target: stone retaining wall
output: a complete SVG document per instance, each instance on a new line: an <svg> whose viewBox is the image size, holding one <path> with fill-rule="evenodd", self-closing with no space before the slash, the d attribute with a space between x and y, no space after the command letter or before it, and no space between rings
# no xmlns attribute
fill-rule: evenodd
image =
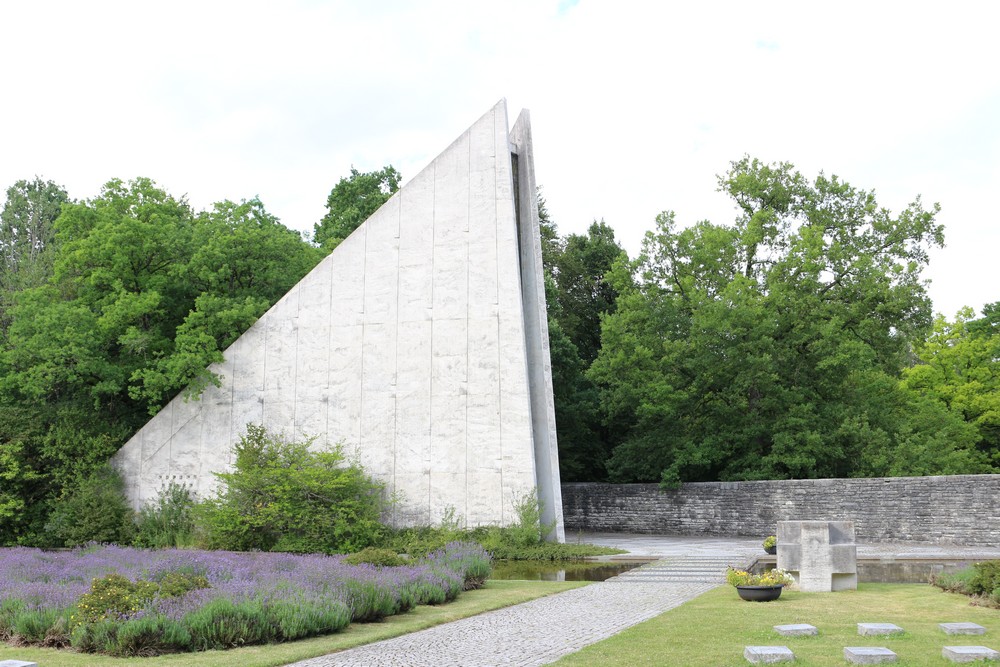
<svg viewBox="0 0 1000 667"><path fill-rule="evenodd" d="M575 483L562 485L563 507L566 531L624 532L710 536L762 536L774 533L779 520L853 520L859 541L905 541L976 546L993 546L1000 542L1000 475L961 475L929 477L686 483L679 490L661 491L656 484L620 484Z"/></svg>

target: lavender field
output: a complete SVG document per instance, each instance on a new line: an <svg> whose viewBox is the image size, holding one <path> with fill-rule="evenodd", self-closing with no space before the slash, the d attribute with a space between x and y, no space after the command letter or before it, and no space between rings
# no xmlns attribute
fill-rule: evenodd
<svg viewBox="0 0 1000 667"><path fill-rule="evenodd" d="M215 649L291 640L339 631L351 622L373 621L425 604L439 604L453 599L464 589L480 585L490 573L489 556L479 545L455 542L412 565L393 567L347 564L341 556L170 550L156 551L104 546L57 553L25 548L0 549L0 640L22 645L69 647L81 651L123 656Z"/></svg>

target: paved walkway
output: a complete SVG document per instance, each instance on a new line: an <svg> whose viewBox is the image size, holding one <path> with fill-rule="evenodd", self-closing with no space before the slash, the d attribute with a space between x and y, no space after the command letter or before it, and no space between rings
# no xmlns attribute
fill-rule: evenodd
<svg viewBox="0 0 1000 667"><path fill-rule="evenodd" d="M396 638L297 663L295 667L362 666L447 666L546 665L587 645L614 635L631 626L654 617L723 583L726 565L747 565L760 553L759 540L675 539L661 543L660 548L640 549L634 557L664 556L658 560L603 582L472 617Z"/></svg>
<svg viewBox="0 0 1000 667"><path fill-rule="evenodd" d="M618 547L629 551L626 555L608 557L609 561L633 558L656 559L649 563L602 582L388 640L297 663L292 667L381 666L453 666L544 665L675 607L723 583L726 565L745 566L761 555L760 540L586 533L567 536L567 540ZM1000 548L900 544L858 545L859 559L970 559L1000 558Z"/></svg>

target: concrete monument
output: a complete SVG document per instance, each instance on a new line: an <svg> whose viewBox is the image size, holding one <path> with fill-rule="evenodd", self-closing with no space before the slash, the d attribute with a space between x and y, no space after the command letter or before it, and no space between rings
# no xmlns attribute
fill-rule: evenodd
<svg viewBox="0 0 1000 667"><path fill-rule="evenodd" d="M777 567L789 571L796 581L799 590L807 592L826 592L857 589L857 549L853 522L846 521L779 521L777 536Z"/></svg>
<svg viewBox="0 0 1000 667"><path fill-rule="evenodd" d="M514 502L537 490L545 522L556 525L549 539L564 540L547 326L529 115L523 111L509 134L505 101L500 101L341 244L224 352L224 361L211 369L222 378L221 387L209 387L198 400L173 399L115 455L113 462L124 476L130 500L136 508L151 500L170 482L185 484L202 498L216 490L215 472L230 470L233 445L251 422L291 437L317 436L316 447L338 443L401 498L391 518L396 525L434 524L451 508L471 525L512 523Z"/></svg>

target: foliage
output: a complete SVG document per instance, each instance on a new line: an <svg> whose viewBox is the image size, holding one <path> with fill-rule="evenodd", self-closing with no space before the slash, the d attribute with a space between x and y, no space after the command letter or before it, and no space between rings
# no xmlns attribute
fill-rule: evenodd
<svg viewBox="0 0 1000 667"><path fill-rule="evenodd" d="M366 547L365 549L351 554L345 557L344 562L354 565L367 564L382 567L393 567L405 565L407 560L399 555L394 551L390 549L374 547Z"/></svg>
<svg viewBox="0 0 1000 667"><path fill-rule="evenodd" d="M490 553L494 560L533 560L560 561L579 560L587 557L625 553L621 550L593 545L547 542L542 537L552 531L550 526L543 526L540 521L541 513L535 494L529 493L514 502L512 507L518 520L508 526L481 526L470 529L462 528L462 519L456 516L453 507L446 511L444 519L439 527L425 526L390 530L384 538L383 544L394 551L412 556L423 556L443 548L449 543L460 541L474 542Z"/></svg>
<svg viewBox="0 0 1000 667"><path fill-rule="evenodd" d="M786 163L767 164L744 157L719 179L720 188L736 202L740 215L732 226L701 222L681 230L670 211L658 216L656 230L647 234L640 257L633 262L618 261L608 278L619 293L616 310L602 320L602 348L588 375L601 386L606 423L622 434L608 464L612 481L661 481L669 486L683 481L836 477L891 474L893 462L907 459L899 452L918 453L924 472L935 473L975 464L960 424L939 411L925 419L896 381L913 342L920 339L930 322L930 305L921 276L930 248L942 245L944 232L935 221L938 206L926 210L918 199L896 216L878 205L874 194L822 173L810 182ZM950 449L937 458L935 445L956 438Z"/></svg>
<svg viewBox="0 0 1000 667"><path fill-rule="evenodd" d="M142 508L138 516L134 544L140 547L165 548L189 546L193 543L195 528L194 508L195 503L188 489L184 486L171 481L165 488L161 489L156 500Z"/></svg>
<svg viewBox="0 0 1000 667"><path fill-rule="evenodd" d="M223 549L305 552L344 552L355 551L376 543L384 530L379 518L386 507L384 486L365 473L359 464L347 462L339 448L317 451L310 451L312 441L292 442L268 433L261 425L247 424L247 431L234 448L235 460L233 472L216 474L223 484L217 497L208 501L199 509L207 530L210 547Z"/></svg>
<svg viewBox="0 0 1000 667"><path fill-rule="evenodd" d="M314 241L326 250L331 251L356 229L397 191L402 177L394 167L388 165L380 170L362 173L351 167L350 177L342 178L332 190L327 201L327 212L318 224L314 225Z"/></svg>
<svg viewBox="0 0 1000 667"><path fill-rule="evenodd" d="M66 190L53 182L36 177L32 181L20 180L6 190L6 200L0 215L0 332L5 331L10 322L8 313L13 304L13 298L19 291L42 284L51 276L54 238L54 222L59 215L63 204L70 202Z"/></svg>
<svg viewBox="0 0 1000 667"><path fill-rule="evenodd" d="M367 565L351 566L338 556L180 551L170 550L148 551L112 547L54 553L25 548L0 550L0 636L22 644L71 643L79 651L120 655L150 655L163 652L229 648L242 645L291 640L340 630L351 621L373 620L423 604L453 600L465 586L478 585L489 570L489 558L479 546L455 543L410 566L375 568ZM69 612L74 615L71 628L66 622Z"/></svg>
<svg viewBox="0 0 1000 667"><path fill-rule="evenodd" d="M157 586L151 582L140 579L134 582L119 574L113 573L100 578L93 578L90 590L81 596L76 606L76 613L72 619L74 624L91 623L107 620L118 620L135 614L156 596Z"/></svg>
<svg viewBox="0 0 1000 667"><path fill-rule="evenodd" d="M615 309L617 293L605 277L615 260L626 255L615 239L613 230L604 221L592 223L586 235L575 234L559 237L555 223L549 217L545 201L539 191L538 204L548 317L549 338L561 479L565 481L604 480L607 474L603 463L608 458L610 434L601 426L598 390L586 373L600 346L600 318Z"/></svg>
<svg viewBox="0 0 1000 667"><path fill-rule="evenodd" d="M932 578L931 583L946 591L954 592L973 597L973 604L995 607L1000 608L1000 560L990 560L975 563L953 573L945 573L937 575Z"/></svg>
<svg viewBox="0 0 1000 667"><path fill-rule="evenodd" d="M982 470L1000 467L1000 327L996 326L998 303L985 306L983 318L974 319L973 311L967 308L960 311L952 323L942 316L936 317L930 335L913 349L919 363L903 371L902 386L918 395L939 409L943 408L974 428L975 446L969 448L968 456L975 459Z"/></svg>
<svg viewBox="0 0 1000 667"><path fill-rule="evenodd" d="M763 540L762 545L763 549L768 549L773 548L777 546L777 540L775 535L769 535Z"/></svg>
<svg viewBox="0 0 1000 667"><path fill-rule="evenodd" d="M8 194L0 245L15 253L18 273L32 261L40 267L36 279L20 279L0 290L2 330L0 337L0 527L0 544L44 543L43 528L52 504L103 463L163 404L183 389L193 399L206 385L220 380L208 367L226 347L318 261L322 253L270 215L258 200L216 203L210 212L195 213L184 199L175 198L145 177L126 182L114 178L92 200L70 202L61 188L37 179L34 183L18 182Z"/></svg>
<svg viewBox="0 0 1000 667"><path fill-rule="evenodd" d="M729 585L734 586L787 586L795 582L791 575L787 572L778 568L770 569L758 574L753 574L744 570L728 567L726 574L726 580Z"/></svg>
<svg viewBox="0 0 1000 667"><path fill-rule="evenodd" d="M124 483L120 475L109 465L104 465L82 481L78 486L56 502L49 522L46 526L46 533L56 545L73 547L90 542L129 544L134 536L133 511L124 498Z"/></svg>

